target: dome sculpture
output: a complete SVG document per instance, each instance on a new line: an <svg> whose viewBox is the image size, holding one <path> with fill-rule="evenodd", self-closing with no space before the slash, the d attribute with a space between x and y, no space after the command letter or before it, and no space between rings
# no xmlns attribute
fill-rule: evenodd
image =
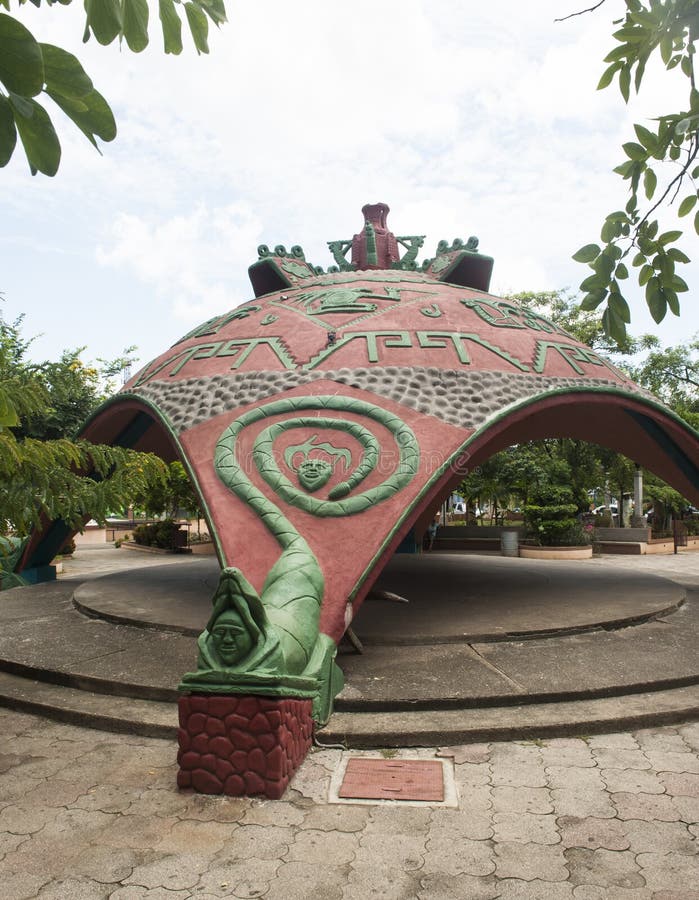
<svg viewBox="0 0 699 900"><path fill-rule="evenodd" d="M440 241L434 256L418 263L423 236L394 236L388 229L386 204L365 205L363 226L353 238L328 242L335 264L325 271L308 262L301 247L261 246L249 271L254 298L199 325L142 368L87 424L84 438L157 452L166 459L182 459L201 499L223 571L214 607L223 616L215 644L216 614L200 642L199 670L184 678L183 687L192 691L209 681L217 690L312 698L315 722L328 718L341 678L333 661L334 649L384 565L405 539L423 533L435 508L474 466L513 443L548 437L569 437L592 441L625 453L699 505L699 437L690 427L613 365L542 315L487 293L494 260L478 252L478 239ZM237 614L270 651L257 655L242 638L252 666L233 663ZM60 535L48 529L34 537L23 561L26 566L46 564Z"/></svg>

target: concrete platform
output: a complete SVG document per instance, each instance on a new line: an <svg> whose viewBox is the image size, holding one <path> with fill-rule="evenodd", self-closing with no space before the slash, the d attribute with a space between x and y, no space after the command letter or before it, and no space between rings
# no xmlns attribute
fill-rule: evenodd
<svg viewBox="0 0 699 900"><path fill-rule="evenodd" d="M390 591L410 601L406 604L369 598L362 606L352 626L363 642L378 644L418 644L501 640L513 637L617 627L642 622L674 611L685 601L686 591L679 585L656 576L627 572L589 570L567 562L550 563L497 556L434 553L417 556L399 555L392 559L376 583L376 590ZM73 603L84 613L113 622L144 626L198 636L210 615L210 600L217 584L219 569L216 559L184 560L175 567L170 564L110 574L76 587Z"/></svg>
<svg viewBox="0 0 699 900"><path fill-rule="evenodd" d="M352 623L366 650L361 656L343 642L338 656L347 683L321 741L341 740L356 746L406 745L580 733L692 719L699 716L699 567L690 556L653 566L655 559L597 559L575 563L545 562L463 554L437 553L393 558L376 587L405 597L409 603L368 599ZM195 666L197 635L206 622L217 577L216 562L207 558L157 557L89 549L69 561L59 582L4 592L0 606L0 698L2 704L100 728L154 735L173 734L176 724L176 686L182 674Z"/></svg>

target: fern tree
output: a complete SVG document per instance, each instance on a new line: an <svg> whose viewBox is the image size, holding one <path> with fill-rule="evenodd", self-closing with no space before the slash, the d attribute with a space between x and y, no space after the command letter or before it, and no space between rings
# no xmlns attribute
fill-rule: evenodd
<svg viewBox="0 0 699 900"><path fill-rule="evenodd" d="M17 323L9 324L0 319L0 534L24 537L44 517L63 520L73 528L80 528L87 516L102 522L111 511L125 507L134 495L148 491L164 478L167 470L164 463L154 455L64 438L45 440L22 436L22 424L46 413L50 403L50 394L41 378L41 368L24 363L22 357L28 343L22 341Z"/></svg>

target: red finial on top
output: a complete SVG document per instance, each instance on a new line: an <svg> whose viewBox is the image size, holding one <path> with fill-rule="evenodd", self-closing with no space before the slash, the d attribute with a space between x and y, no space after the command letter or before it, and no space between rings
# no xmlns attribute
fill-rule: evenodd
<svg viewBox="0 0 699 900"><path fill-rule="evenodd" d="M392 267L392 263L398 262L400 258L395 236L387 228L386 222L389 209L388 205L384 203L366 204L362 209L365 222L363 231L353 236L351 261L359 270L370 269L387 269Z"/></svg>

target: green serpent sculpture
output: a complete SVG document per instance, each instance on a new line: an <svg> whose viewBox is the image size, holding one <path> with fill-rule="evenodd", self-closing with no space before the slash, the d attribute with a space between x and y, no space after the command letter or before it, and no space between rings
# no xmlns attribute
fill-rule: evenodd
<svg viewBox="0 0 699 900"><path fill-rule="evenodd" d="M325 589L323 573L309 545L278 507L252 483L239 463L236 451L239 436L246 427L277 416L288 416L264 428L254 440L252 457L259 474L282 500L317 517L338 517L358 514L395 495L413 479L419 465L419 447L413 431L396 415L365 401L344 396L313 396L280 399L246 412L227 427L217 443L214 464L221 481L256 513L283 550L269 572L259 596L237 567L224 567L213 601L213 612L199 640L198 672L185 674L179 689L221 693L252 693L313 698L313 718L320 724L329 718L334 697L343 685L342 674L335 662L336 648L333 639L317 630ZM326 499L310 496L328 482L334 468L326 462L306 457L316 448L349 462L352 456L346 448L336 449L331 443L315 444L316 435L296 447L286 448L285 461L293 471L293 457L300 452L305 460L296 470L298 487L279 469L273 447L279 437L294 428L330 429L347 433L362 446L362 456L352 474L330 490ZM381 452L380 443L367 427L352 419L318 414L330 411L367 418L391 431L399 450L398 464L386 480L359 493L353 493L376 466Z"/></svg>

